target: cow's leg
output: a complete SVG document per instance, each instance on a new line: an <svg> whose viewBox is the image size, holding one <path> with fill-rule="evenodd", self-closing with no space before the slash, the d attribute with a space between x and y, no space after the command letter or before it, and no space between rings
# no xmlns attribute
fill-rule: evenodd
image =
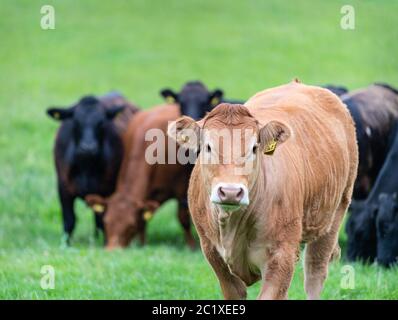
<svg viewBox="0 0 398 320"><path fill-rule="evenodd" d="M178 207L178 217L179 221L183 228L184 232L185 240L188 245L191 249L195 249L196 245L196 244L191 231L191 224L189 212L187 205L183 203L179 202Z"/></svg>
<svg viewBox="0 0 398 320"><path fill-rule="evenodd" d="M214 246L208 240L201 236L201 244L202 250L217 276L225 299L246 299L246 286L242 280L231 274L227 265L223 260Z"/></svg>
<svg viewBox="0 0 398 320"><path fill-rule="evenodd" d="M328 273L328 266L329 262L339 258L340 252L340 248L338 244L338 236L339 228L347 206L341 206L337 211L331 229L324 235L312 242L306 245L305 254L305 278L304 285L307 296L309 300L319 299L323 286L323 285Z"/></svg>
<svg viewBox="0 0 398 320"><path fill-rule="evenodd" d="M297 260L299 250L298 243L281 243L269 250L267 257L267 262L263 276L263 286L258 298L264 300L287 299L287 295L293 275L295 264Z"/></svg>
<svg viewBox="0 0 398 320"><path fill-rule="evenodd" d="M71 237L76 223L76 218L74 210L74 206L75 196L71 195L63 186L59 186L58 188L61 205L63 221L64 233L67 246L70 244Z"/></svg>
<svg viewBox="0 0 398 320"><path fill-rule="evenodd" d="M332 256L336 243L336 236L332 233L327 233L318 239L306 245L305 254L305 278L304 285L307 296L309 300L319 299L323 288L323 284L327 276L329 262L332 258Z"/></svg>

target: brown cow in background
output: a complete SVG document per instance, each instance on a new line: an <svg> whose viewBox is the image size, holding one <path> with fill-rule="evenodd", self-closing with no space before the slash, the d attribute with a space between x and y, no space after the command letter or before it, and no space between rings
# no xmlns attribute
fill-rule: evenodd
<svg viewBox="0 0 398 320"><path fill-rule="evenodd" d="M167 137L167 126L169 121L174 121L181 115L177 104L170 104L156 107L150 110L137 113L130 123L124 138L124 148L126 152L122 162L116 190L110 198L106 199L96 196L86 196L86 200L92 208L99 205L106 205L104 222L108 249L127 246L136 235L140 236L141 243L145 243L145 229L146 221L150 219L153 213L161 204L170 199L175 198L178 202L178 218L184 230L186 240L188 245L192 248L196 245L190 229L190 220L187 202L187 193L189 178L193 165L169 164L150 164L145 157L145 151L151 143L144 138L149 129L163 130L163 137ZM168 157L168 144L166 140L165 149L157 151Z"/></svg>
<svg viewBox="0 0 398 320"><path fill-rule="evenodd" d="M338 233L343 217L350 202L358 164L358 154L354 123L348 111L335 94L325 89L304 85L295 82L258 93L243 105L220 104L199 123L185 116L169 126L169 135L173 137L182 145L200 152L190 180L188 195L190 212L200 237L202 250L217 275L225 298L230 299L246 298L246 287L261 279L264 281L259 299L286 299L298 256L300 243L306 242L305 269L305 289L309 299L319 298L328 270L328 264L332 257L339 256ZM241 135L233 135L230 143L219 144L221 130L230 132L236 128ZM227 155L231 159L229 163L222 162ZM249 165L250 171L241 171Z"/></svg>

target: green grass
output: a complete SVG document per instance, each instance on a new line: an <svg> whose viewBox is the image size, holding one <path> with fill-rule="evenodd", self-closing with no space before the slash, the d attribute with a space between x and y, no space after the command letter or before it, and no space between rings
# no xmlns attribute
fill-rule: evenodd
<svg viewBox="0 0 398 320"><path fill-rule="evenodd" d="M185 248L175 213L175 203L167 204L149 224L149 244L145 247L132 246L126 251L104 252L99 243L93 240L93 216L81 203L78 207L78 223L72 249L60 249L61 225L51 151L57 125L45 116L45 108L51 105L68 105L85 93L100 94L116 88L145 108L161 102L158 91L166 85L178 89L186 80L201 79L211 88L222 87L229 97L244 99L264 88L287 82L296 76L306 83L317 84L332 83L346 85L351 89L364 86L374 81L384 81L398 86L398 34L397 23L398 1L299 1L291 2L253 0L247 1L213 0L125 1L62 1L2 0L0 14L0 204L0 298L8 299L75 298L161 298L213 299L222 297L216 279L199 250L192 252ZM356 289L344 291L341 287L343 261L332 265L323 295L324 299L398 299L397 270L382 270L376 267L354 264ZM348 2L356 8L356 29L350 32L340 29L340 7ZM54 4L56 12L56 30L40 30L40 5ZM56 274L55 290L40 289L40 270L43 265L53 265ZM304 298L302 265L300 261L288 296L294 299ZM249 289L249 298L255 298L259 290L259 284ZM346 235L342 233L341 240L344 245Z"/></svg>

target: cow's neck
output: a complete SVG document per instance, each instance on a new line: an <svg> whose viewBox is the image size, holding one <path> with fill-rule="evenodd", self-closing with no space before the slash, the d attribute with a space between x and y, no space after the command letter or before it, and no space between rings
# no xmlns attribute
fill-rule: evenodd
<svg viewBox="0 0 398 320"><path fill-rule="evenodd" d="M230 271L244 281L248 285L257 280L259 275L258 270L248 261L250 254L250 247L256 237L256 232L254 220L254 216L251 211L247 208L233 212L228 214L218 207L213 211L218 215L216 224L218 229L218 239L216 247L220 255L229 267Z"/></svg>

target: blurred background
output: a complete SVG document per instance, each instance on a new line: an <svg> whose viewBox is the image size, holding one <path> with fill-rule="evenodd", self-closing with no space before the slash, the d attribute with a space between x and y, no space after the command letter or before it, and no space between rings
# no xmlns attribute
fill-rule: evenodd
<svg viewBox="0 0 398 320"><path fill-rule="evenodd" d="M211 89L222 87L226 96L244 100L260 90L285 83L296 77L306 84L333 84L346 86L351 90L379 81L398 86L398 1L385 0L337 1L295 1L259 0L237 1L188 0L78 1L0 0L0 298L50 298L209 299L222 297L216 278L199 250L192 252L185 247L181 230L176 219L174 201L167 203L148 225L148 243L144 248L134 244L124 251L105 252L93 236L93 216L82 202L77 206L78 222L72 248L60 248L61 218L56 189L52 150L57 124L46 116L45 111L48 106L69 106L85 94L102 94L116 89L144 109L163 102L158 92L166 86L178 90L187 80L201 80ZM341 285L343 262L332 265L323 295L327 299L398 299L397 270L382 270L375 266L355 265L355 289L346 290ZM43 290L40 286L40 270L43 265L53 265L56 273L55 290ZM355 30L343 30L340 25L341 6L351 4L355 10ZM43 5L52 5L55 10L55 30L43 30L40 25L42 15L39 11ZM294 299L304 299L302 266L299 262L289 296ZM249 290L249 298L254 298L258 291L259 283ZM340 241L344 248L345 235L342 230Z"/></svg>

